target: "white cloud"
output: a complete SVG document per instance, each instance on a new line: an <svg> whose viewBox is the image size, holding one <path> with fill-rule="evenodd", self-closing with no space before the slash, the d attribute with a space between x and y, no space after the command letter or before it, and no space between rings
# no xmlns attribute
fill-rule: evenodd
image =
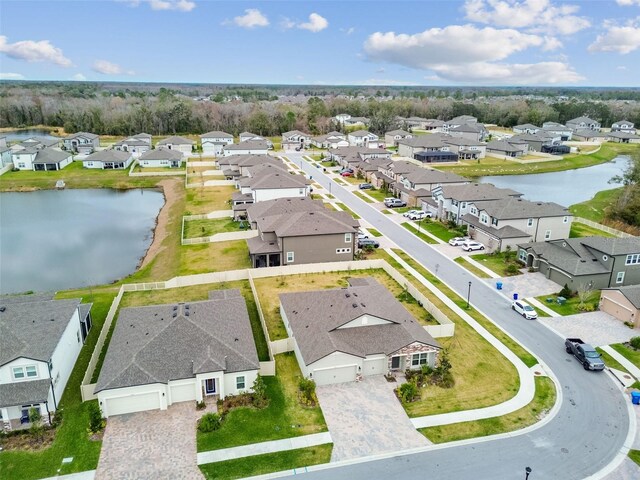
<svg viewBox="0 0 640 480"><path fill-rule="evenodd" d="M78 74L73 75L71 79L71 80L78 81L85 81L87 80L86 76L81 73L76 73Z"/></svg>
<svg viewBox="0 0 640 480"><path fill-rule="evenodd" d="M640 6L640 0L616 0L619 5L624 6L631 6L636 5Z"/></svg>
<svg viewBox="0 0 640 480"><path fill-rule="evenodd" d="M118 0L128 3L132 7L136 7L143 3L147 3L152 10L161 11L174 10L176 11L189 12L196 7L196 3L189 0Z"/></svg>
<svg viewBox="0 0 640 480"><path fill-rule="evenodd" d="M466 18L472 21L496 26L514 28L523 28L533 32L544 32L554 35L570 35L590 26L590 21L585 17L575 15L581 8L577 5L571 5L565 4L556 6L549 0L467 0L463 8L466 14Z"/></svg>
<svg viewBox="0 0 640 480"><path fill-rule="evenodd" d="M616 67L616 69L622 71L626 71L627 69L627 67L625 66L620 66Z"/></svg>
<svg viewBox="0 0 640 480"><path fill-rule="evenodd" d="M23 74L6 72L7 73L0 73L0 80L20 80L26 78L22 75Z"/></svg>
<svg viewBox="0 0 640 480"><path fill-rule="evenodd" d="M269 19L257 9L245 9L245 15L239 16L234 17L233 22L225 21L224 24L232 23L240 27L244 28L265 27L269 25Z"/></svg>
<svg viewBox="0 0 640 480"><path fill-rule="evenodd" d="M340 31L346 34L346 35L350 35L355 32L355 27L351 27L347 28L340 28Z"/></svg>
<svg viewBox="0 0 640 480"><path fill-rule="evenodd" d="M286 30L287 29L295 28L296 24L294 21L287 17L282 17L282 19L280 22L280 27Z"/></svg>
<svg viewBox="0 0 640 480"><path fill-rule="evenodd" d="M307 30L315 33L319 32L327 28L329 24L325 18L318 14L314 12L309 15L309 22L300 23L297 27L301 29Z"/></svg>
<svg viewBox="0 0 640 480"><path fill-rule="evenodd" d="M437 65L432 68L441 79L465 83L476 83L510 85L568 84L584 80L584 77L579 74L570 66L561 62L543 62L532 64L515 64L480 62L463 65Z"/></svg>
<svg viewBox="0 0 640 480"><path fill-rule="evenodd" d="M588 48L588 52L616 52L620 54L627 54L640 48L640 17L630 20L624 25L620 25L610 21L605 21L604 26L606 30L605 34L598 35L596 39Z"/></svg>
<svg viewBox="0 0 640 480"><path fill-rule="evenodd" d="M128 71L124 70L121 66L111 62L104 60L97 60L93 63L92 68L95 72L106 75L120 75L124 74L129 75L134 75L134 71Z"/></svg>
<svg viewBox="0 0 640 480"><path fill-rule="evenodd" d="M35 41L29 40L21 41L11 44L7 43L7 36L0 36L0 52L4 53L8 56L12 58L29 62L50 62L63 67L68 67L72 66L72 61L65 57L61 49L53 46L48 40Z"/></svg>

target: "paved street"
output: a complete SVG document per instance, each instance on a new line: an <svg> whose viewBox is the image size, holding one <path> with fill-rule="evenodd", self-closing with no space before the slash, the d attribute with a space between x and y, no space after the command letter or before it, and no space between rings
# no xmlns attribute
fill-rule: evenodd
<svg viewBox="0 0 640 480"><path fill-rule="evenodd" d="M561 404L555 417L541 427L526 434L447 448L435 449L421 453L363 463L310 473L309 478L346 478L350 480L380 478L409 478L451 479L467 478L471 471L474 479L497 479L522 478L525 466L530 466L536 474L530 480L555 478L581 479L594 474L609 464L616 456L624 444L630 425L627 407L628 399L622 396L618 387L609 376L585 372L577 362L568 361L563 346L563 339L538 322L514 322L509 301L495 291L495 286L478 280L467 271L390 220L366 203L334 184L331 193L383 234L388 236L417 261L433 272L438 271L438 277L462 295L467 295L468 281L472 282L471 300L474 306L489 315L495 323L512 335L549 367L560 383ZM314 179L324 186L328 185L328 178L303 161L303 170L313 173ZM289 155L300 163L300 154Z"/></svg>

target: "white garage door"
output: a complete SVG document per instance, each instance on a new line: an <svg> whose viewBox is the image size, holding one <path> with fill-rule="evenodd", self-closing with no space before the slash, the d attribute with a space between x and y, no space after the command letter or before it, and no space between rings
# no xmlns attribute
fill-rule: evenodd
<svg viewBox="0 0 640 480"><path fill-rule="evenodd" d="M364 359L363 370L363 375L376 375L383 374L387 373L388 367L388 363L386 357L380 357L382 358L368 359Z"/></svg>
<svg viewBox="0 0 640 480"><path fill-rule="evenodd" d="M133 395L106 399L107 412L109 416L137 412L142 411L160 409L160 396L158 392L145 393L147 394Z"/></svg>
<svg viewBox="0 0 640 480"><path fill-rule="evenodd" d="M170 387L171 397L171 402L173 403L187 401L194 401L196 398L196 390L194 384L188 384L186 385L174 385Z"/></svg>
<svg viewBox="0 0 640 480"><path fill-rule="evenodd" d="M323 369L316 369L313 373L313 378L317 385L324 385L354 381L356 377L356 365L349 365Z"/></svg>

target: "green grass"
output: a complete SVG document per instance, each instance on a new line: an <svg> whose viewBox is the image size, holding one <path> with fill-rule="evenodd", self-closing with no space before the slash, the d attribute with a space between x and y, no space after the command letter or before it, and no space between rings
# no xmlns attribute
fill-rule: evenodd
<svg viewBox="0 0 640 480"><path fill-rule="evenodd" d="M535 297L542 303L550 309L563 316L584 313L577 308L581 301L577 296L567 299L565 304L561 305L556 302L557 295L544 295L544 296ZM600 296L600 290L594 290L588 297L585 302L587 304L592 304L596 306L598 305ZM553 298L553 302L549 303L545 302L547 298Z"/></svg>
<svg viewBox="0 0 640 480"><path fill-rule="evenodd" d="M353 193L359 198L367 203L373 203L375 202L368 197L364 195L359 191L354 191Z"/></svg>
<svg viewBox="0 0 640 480"><path fill-rule="evenodd" d="M439 244L436 240L422 232L418 232L418 230L410 225L409 222L404 222L400 224L406 229L412 233L416 235L424 241L429 244Z"/></svg>
<svg viewBox="0 0 640 480"><path fill-rule="evenodd" d="M260 455L225 461L216 463L202 465L198 466L207 480L231 480L281 471L289 470L330 462L333 444L322 445L286 451Z"/></svg>
<svg viewBox="0 0 640 480"><path fill-rule="evenodd" d="M340 202L336 202L335 204L344 211L345 211L351 214L354 219L360 219L361 217L344 204Z"/></svg>
<svg viewBox="0 0 640 480"><path fill-rule="evenodd" d="M585 237L592 236L613 237L615 236L600 229L595 228L579 222L574 221L571 226L569 238L574 238Z"/></svg>
<svg viewBox="0 0 640 480"><path fill-rule="evenodd" d="M379 237L384 236L379 231L373 228L367 228L368 232L375 237Z"/></svg>
<svg viewBox="0 0 640 480"><path fill-rule="evenodd" d="M438 221L427 220L422 222L422 227L430 233L439 238L445 242L447 242L453 238L461 235L460 231L451 229L446 225Z"/></svg>
<svg viewBox="0 0 640 480"><path fill-rule="evenodd" d="M498 417L468 422L458 423L422 429L418 430L431 441L436 444L509 432L521 429L534 424L543 418L554 405L556 398L556 391L553 381L547 377L535 377L535 395L533 400L526 406L512 413Z"/></svg>
<svg viewBox="0 0 640 480"><path fill-rule="evenodd" d="M607 367L616 369L626 373L629 373L621 364L606 352L599 347L596 347L596 349L600 354L602 359Z"/></svg>
<svg viewBox="0 0 640 480"><path fill-rule="evenodd" d="M189 238L206 237L214 235L218 233L240 231L240 222L227 218L220 219L210 219L190 220L184 222L184 238Z"/></svg>
<svg viewBox="0 0 640 480"><path fill-rule="evenodd" d="M187 275L210 272L225 271L249 268L251 267L248 247L245 240L235 240L230 241L181 246L179 250L179 267L176 275Z"/></svg>
<svg viewBox="0 0 640 480"><path fill-rule="evenodd" d="M413 207L408 207L397 207L392 210L396 213L402 214L407 212L410 210L414 210L417 208Z"/></svg>
<svg viewBox="0 0 640 480"><path fill-rule="evenodd" d="M476 276L480 278L492 278L488 274L474 265L467 261L462 257L458 257L453 260L461 266L472 273Z"/></svg>
<svg viewBox="0 0 640 480"><path fill-rule="evenodd" d="M636 350L623 344L612 344L611 347L619 353L626 358L637 367L640 368L640 350Z"/></svg>
<svg viewBox="0 0 640 480"><path fill-rule="evenodd" d="M606 216L607 209L616 202L622 192L623 188L621 187L614 189L606 190L596 193L592 199L576 204L570 206L569 209L573 215L588 219L600 223Z"/></svg>
<svg viewBox="0 0 640 480"><path fill-rule="evenodd" d="M640 466L640 450L635 450L631 449L628 453L628 457L638 465Z"/></svg>
<svg viewBox="0 0 640 480"><path fill-rule="evenodd" d="M250 444L323 432L327 429L320 407L304 407L298 400L298 380L301 376L294 353L284 353L276 356L276 369L277 375L273 377L264 377L269 401L269 405L261 410L250 407L241 407L232 409L226 416L219 430L209 433L197 432L197 448L199 452Z"/></svg>
<svg viewBox="0 0 640 480"><path fill-rule="evenodd" d="M184 215L194 214L203 214L218 210L231 210L230 201L232 194L237 190L232 186L218 186L216 187L199 187L186 189L186 202Z"/></svg>
<svg viewBox="0 0 640 480"><path fill-rule="evenodd" d="M385 209L381 211L382 213L386 215L390 215L394 213L391 210Z"/></svg>
<svg viewBox="0 0 640 480"><path fill-rule="evenodd" d="M391 195L388 191L377 189L370 189L367 191L368 195L381 202L386 198L391 196Z"/></svg>
<svg viewBox="0 0 640 480"><path fill-rule="evenodd" d="M479 254L471 255L472 259L477 261L497 274L501 276L512 276L522 274L519 270L515 273L510 273L507 269L509 264L513 264L522 269L522 264L518 263L515 252L512 252L507 256L506 252L495 252L497 253L485 254ZM506 261L507 257L510 259L508 263Z"/></svg>

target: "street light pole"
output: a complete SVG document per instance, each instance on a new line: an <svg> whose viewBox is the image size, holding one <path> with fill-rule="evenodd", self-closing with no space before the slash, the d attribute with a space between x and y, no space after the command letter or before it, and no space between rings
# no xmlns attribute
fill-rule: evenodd
<svg viewBox="0 0 640 480"><path fill-rule="evenodd" d="M470 298L470 292L472 283L470 280L468 283L468 291L466 307L468 310L469 306Z"/></svg>
<svg viewBox="0 0 640 480"><path fill-rule="evenodd" d="M525 469L525 480L528 480L529 476L529 475L532 471L531 467L528 467L528 465Z"/></svg>

